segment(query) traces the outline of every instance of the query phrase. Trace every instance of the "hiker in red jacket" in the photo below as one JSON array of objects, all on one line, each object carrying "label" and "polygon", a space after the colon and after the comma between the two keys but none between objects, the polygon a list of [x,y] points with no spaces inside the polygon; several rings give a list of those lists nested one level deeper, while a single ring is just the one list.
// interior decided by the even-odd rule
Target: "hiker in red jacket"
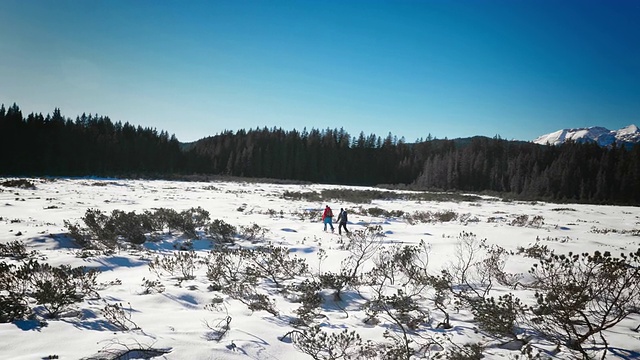
[{"label": "hiker in red jacket", "polygon": [[334,232],[334,228],[332,222],[333,214],[331,208],[327,205],[324,210],[322,217],[322,220],[324,224],[324,228],[323,232],[327,230],[327,225],[328,223],[330,227],[332,232]]}]

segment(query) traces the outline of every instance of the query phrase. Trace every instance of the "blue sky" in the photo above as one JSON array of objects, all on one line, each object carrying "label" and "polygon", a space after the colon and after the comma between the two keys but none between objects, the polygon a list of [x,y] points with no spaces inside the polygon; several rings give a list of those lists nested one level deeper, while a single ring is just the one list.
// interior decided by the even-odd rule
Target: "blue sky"
[{"label": "blue sky", "polygon": [[227,130],[278,126],[286,130],[342,128],[354,136],[373,133],[384,137],[390,132],[409,141],[431,134],[439,138],[498,135],[507,139],[528,140],[562,128],[600,126],[617,129],[633,123],[640,125],[640,1],[505,0],[359,1],[269,1],[65,0],[3,0],[0,6],[0,103],[17,103],[25,113],[35,112],[50,113],[58,106],[64,115],[72,118],[84,112],[106,115],[112,119],[167,131],[182,141],[191,141]]}]

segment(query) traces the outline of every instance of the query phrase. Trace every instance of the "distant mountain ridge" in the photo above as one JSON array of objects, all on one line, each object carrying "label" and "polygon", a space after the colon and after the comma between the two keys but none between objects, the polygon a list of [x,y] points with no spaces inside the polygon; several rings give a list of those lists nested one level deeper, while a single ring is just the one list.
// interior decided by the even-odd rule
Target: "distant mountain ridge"
[{"label": "distant mountain ridge", "polygon": [[640,142],[640,130],[636,125],[632,124],[618,130],[612,130],[602,127],[594,126],[596,127],[564,129],[540,136],[533,141],[533,143],[544,145],[559,145],[564,143],[569,140],[581,143],[594,142],[603,147],[613,146],[614,142],[620,146],[625,146],[630,147]]}]

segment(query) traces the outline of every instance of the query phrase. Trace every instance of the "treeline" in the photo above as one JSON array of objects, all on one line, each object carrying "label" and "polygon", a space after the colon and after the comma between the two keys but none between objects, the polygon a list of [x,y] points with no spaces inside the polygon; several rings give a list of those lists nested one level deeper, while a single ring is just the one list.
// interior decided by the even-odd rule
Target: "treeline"
[{"label": "treeline", "polygon": [[383,139],[373,134],[366,136],[362,132],[358,138],[353,138],[342,129],[287,131],[277,128],[248,130],[240,130],[234,133],[230,131],[197,141],[192,148],[197,154],[204,155],[212,160],[207,171],[213,173],[237,176],[300,180],[316,182],[365,185],[411,183],[421,171],[423,163],[414,145],[406,144],[403,138],[399,140],[390,134]]},{"label": "treeline", "polygon": [[109,117],[83,114],[74,120],[63,117],[57,108],[52,115],[32,114],[25,117],[15,103],[7,109],[2,104],[0,113],[0,175],[50,175],[71,176],[84,175],[117,176],[141,175],[162,177],[186,174],[224,175],[353,185],[402,184],[414,189],[480,192],[487,191],[509,194],[517,198],[640,205],[640,144],[632,148],[618,147],[602,148],[594,144],[567,143],[561,146],[545,146],[496,138],[476,137],[470,139],[436,140],[428,136],[426,141],[408,143],[389,134],[384,138],[372,134],[353,137],[341,129],[286,131],[279,128],[230,131],[202,139],[186,146],[164,131],[110,121]]},{"label": "treeline", "polygon": [[470,143],[463,146],[453,146],[449,151],[430,154],[424,164],[424,171],[413,183],[420,188],[469,191],[473,192],[492,191],[511,194],[524,199],[543,199],[557,201],[574,201],[595,203],[640,204],[640,145],[636,145],[630,149],[623,147],[602,148],[596,144],[583,144],[568,142],[560,146],[546,146],[481,137],[471,138]]},{"label": "treeline", "polygon": [[128,123],[112,122],[108,117],[88,114],[76,117],[75,121],[63,117],[58,108],[54,109],[52,116],[32,113],[24,117],[18,105],[14,104],[6,110],[4,104],[0,108],[0,174],[9,175],[64,175],[68,176],[89,175],[112,176],[117,175],[179,173],[186,171],[190,164],[189,159],[180,148],[180,144],[176,138],[163,131],[159,133],[154,129],[134,126]]},{"label": "treeline", "polygon": [[195,142],[193,149],[211,159],[208,172],[238,176],[301,180],[330,183],[371,185],[380,184],[405,184],[417,189],[482,192],[486,191],[506,193],[521,199],[540,199],[556,201],[574,201],[598,203],[640,204],[640,146],[602,148],[595,144],[567,143],[561,146],[544,146],[531,143],[504,140],[499,138],[475,137],[470,139],[417,141],[411,145],[390,135],[383,139],[374,135],[365,136],[363,132],[355,139],[341,129],[290,131],[266,128],[246,131],[228,132]]}]

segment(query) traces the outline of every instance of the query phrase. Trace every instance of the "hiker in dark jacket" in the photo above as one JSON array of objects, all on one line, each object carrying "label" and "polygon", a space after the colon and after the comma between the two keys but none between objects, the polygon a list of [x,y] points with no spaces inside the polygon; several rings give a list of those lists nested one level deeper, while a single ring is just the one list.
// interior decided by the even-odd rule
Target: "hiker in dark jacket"
[{"label": "hiker in dark jacket", "polygon": [[340,235],[341,235],[341,230],[343,227],[345,231],[348,236],[349,232],[346,226],[347,224],[348,219],[346,210],[345,210],[341,208],[341,210],[337,219],[337,220],[339,224],[338,230]]}]

